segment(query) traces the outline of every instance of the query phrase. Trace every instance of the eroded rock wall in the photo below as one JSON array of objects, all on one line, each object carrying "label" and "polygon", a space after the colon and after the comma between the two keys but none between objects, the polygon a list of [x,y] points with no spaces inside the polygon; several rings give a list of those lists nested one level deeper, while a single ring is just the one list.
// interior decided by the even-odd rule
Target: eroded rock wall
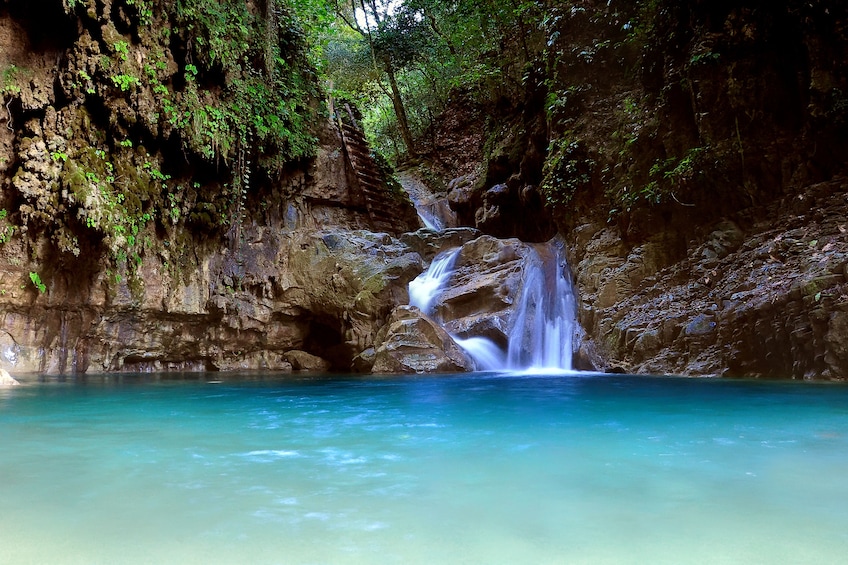
[{"label": "eroded rock wall", "polygon": [[[265,13],[251,2],[233,5],[233,18],[219,20],[199,2],[185,2],[82,0],[41,4],[15,1],[0,3],[0,79],[4,105],[0,117],[0,367],[10,371],[64,374],[107,371],[274,369],[348,369],[354,356],[369,347],[395,305],[406,302],[406,284],[422,270],[422,257],[390,235],[371,233],[372,223],[346,158],[338,129],[322,109],[295,33],[263,19]],[[209,44],[229,37],[231,23],[252,30],[245,41],[276,36],[277,43],[269,44],[299,77],[271,70],[265,50],[236,43]],[[413,227],[399,220],[396,234]],[[276,91],[286,108],[277,105]]]},{"label": "eroded rock wall", "polygon": [[775,201],[760,220],[742,216],[706,224],[703,235],[692,239],[682,253],[670,251],[661,236],[632,247],[623,246],[617,228],[598,224],[581,225],[574,248],[582,324],[593,338],[583,344],[586,353],[605,369],[644,373],[844,379],[848,373],[846,318],[848,314],[848,179],[842,178],[808,187],[801,193]]},{"label": "eroded rock wall", "polygon": [[[494,235],[517,235],[529,239],[552,221],[567,240],[584,336],[578,359],[581,367],[638,372],[848,379],[845,351],[845,184],[848,147],[848,14],[844,3],[825,0],[814,2],[601,2],[582,0],[553,6],[546,22],[547,45],[543,64],[526,70],[524,98],[485,108],[467,96],[457,98],[436,136],[436,167],[451,163],[450,144],[467,146],[456,155],[472,155],[479,167],[466,167],[447,180],[448,199],[462,223]],[[464,108],[477,137],[449,129]],[[528,203],[544,198],[546,214],[537,214]]]}]

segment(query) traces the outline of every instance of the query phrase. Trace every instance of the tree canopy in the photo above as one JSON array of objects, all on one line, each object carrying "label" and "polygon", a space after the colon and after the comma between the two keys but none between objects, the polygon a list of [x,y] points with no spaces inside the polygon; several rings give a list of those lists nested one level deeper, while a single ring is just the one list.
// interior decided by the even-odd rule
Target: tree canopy
[{"label": "tree canopy", "polygon": [[365,123],[373,145],[389,156],[413,155],[417,152],[416,141],[443,108],[452,88],[479,88],[484,95],[520,87],[525,64],[536,56],[543,45],[539,25],[548,2],[512,0],[291,0],[303,22],[312,45],[313,58],[323,77],[329,94],[355,100],[363,110]]}]

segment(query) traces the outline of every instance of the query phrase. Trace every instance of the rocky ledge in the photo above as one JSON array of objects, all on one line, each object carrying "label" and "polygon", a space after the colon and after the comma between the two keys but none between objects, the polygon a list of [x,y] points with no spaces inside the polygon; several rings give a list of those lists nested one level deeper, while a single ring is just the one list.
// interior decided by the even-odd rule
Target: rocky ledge
[{"label": "rocky ledge", "polygon": [[582,349],[600,368],[640,373],[842,379],[848,377],[848,179],[844,178],[814,185],[795,195],[777,200],[757,215],[750,210],[715,223],[699,238],[691,239],[680,254],[673,234],[662,232],[629,249],[614,226],[587,223],[575,230],[572,248],[580,297],[580,320],[591,338],[583,342]]}]

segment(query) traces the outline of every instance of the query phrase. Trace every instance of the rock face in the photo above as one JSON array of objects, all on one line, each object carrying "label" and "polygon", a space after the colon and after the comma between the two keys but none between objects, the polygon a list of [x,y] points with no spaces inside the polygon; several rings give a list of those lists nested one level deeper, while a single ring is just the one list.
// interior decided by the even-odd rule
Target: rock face
[{"label": "rock face", "polygon": [[[543,227],[550,216],[536,213],[529,203],[543,200],[558,230],[569,242],[569,261],[575,275],[583,337],[577,359],[579,367],[637,372],[845,379],[845,225],[848,71],[848,10],[843,3],[784,2],[758,5],[661,0],[648,3],[581,2],[551,7],[545,54],[547,70],[525,74],[525,90],[517,99],[483,108],[466,99],[455,100],[436,136],[454,158],[470,155],[478,166],[447,170],[448,199],[460,222],[490,234],[513,235],[539,242],[529,228]],[[466,116],[491,115],[489,128],[479,121],[462,124],[485,135],[470,138],[450,129],[464,106]],[[436,163],[451,162],[451,157],[437,152]]]},{"label": "rock face", "polygon": [[[155,0],[142,3],[104,2],[13,3],[0,11],[0,51],[5,109],[0,139],[0,367],[19,372],[72,373],[139,370],[348,369],[354,356],[369,347],[395,305],[406,302],[406,284],[422,270],[422,257],[390,235],[369,233],[375,222],[356,181],[337,124],[319,117],[306,90],[285,93],[286,118],[276,113],[276,94],[252,81],[278,62],[270,58],[244,65],[241,50],[257,49],[239,41],[225,46],[231,51],[210,57],[191,37],[230,32],[230,21],[211,21],[191,1],[175,6]],[[286,47],[279,54],[287,71],[308,82],[303,44],[281,27],[274,36]],[[397,212],[391,234],[407,231],[411,203],[393,191],[372,189],[369,199]],[[229,6],[245,25],[266,29],[254,1]],[[246,43],[266,35],[250,32]],[[264,45],[266,56],[281,45]]]},{"label": "rock face", "polygon": [[292,369],[299,371],[303,371],[324,372],[328,371],[331,367],[330,363],[320,357],[308,353],[303,351],[295,350],[287,351],[283,356],[290,364]]},{"label": "rock face", "polygon": [[440,232],[424,229],[400,235],[399,240],[420,254],[425,261],[429,262],[438,254],[449,249],[459,247],[483,235],[478,230],[471,228],[452,228]]},{"label": "rock face", "polygon": [[372,370],[373,373],[418,373],[463,372],[473,370],[474,364],[444,329],[414,306],[400,306],[393,312],[378,338]]},{"label": "rock face", "polygon": [[20,384],[17,380],[10,376],[8,372],[4,369],[0,369],[0,388],[7,387],[16,386]]},{"label": "rock face", "polygon": [[516,239],[501,240],[490,236],[482,236],[462,246],[455,264],[450,286],[434,301],[434,316],[442,321],[449,332],[462,338],[475,337],[486,337],[505,349],[514,304],[523,284],[523,275],[531,253],[531,246]]},{"label": "rock face", "polygon": [[846,348],[848,309],[848,179],[813,185],[801,194],[776,201],[757,218],[745,216],[717,221],[677,256],[674,246],[659,239],[627,248],[614,228],[585,224],[577,232],[573,249],[580,295],[580,319],[592,339],[583,347],[594,352],[602,367],[641,373],[667,373],[845,379],[848,375]]},{"label": "rock face", "polygon": [[[386,234],[347,230],[281,233],[271,228],[254,227],[244,232],[248,241],[242,247],[200,257],[177,273],[167,265],[167,256],[144,257],[137,277],[118,280],[101,271],[42,269],[45,293],[34,287],[28,276],[24,258],[10,254],[15,244],[3,248],[10,261],[2,271],[0,325],[0,364],[21,372],[69,373],[126,370],[158,370],[311,369],[348,369],[355,354],[373,345],[375,335],[394,306],[407,301],[407,283],[422,271],[421,256]],[[319,363],[286,354],[295,349],[324,359]]]}]

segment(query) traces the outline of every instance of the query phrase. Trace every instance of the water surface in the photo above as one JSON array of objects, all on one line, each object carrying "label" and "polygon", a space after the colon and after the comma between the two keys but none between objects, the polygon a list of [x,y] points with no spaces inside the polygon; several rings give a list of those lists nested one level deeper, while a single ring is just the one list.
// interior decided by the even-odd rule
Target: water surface
[{"label": "water surface", "polygon": [[113,376],[66,383],[29,384],[0,392],[0,563],[404,563],[836,563],[848,553],[848,386],[615,376],[479,375],[384,378],[267,378],[218,382]]}]

